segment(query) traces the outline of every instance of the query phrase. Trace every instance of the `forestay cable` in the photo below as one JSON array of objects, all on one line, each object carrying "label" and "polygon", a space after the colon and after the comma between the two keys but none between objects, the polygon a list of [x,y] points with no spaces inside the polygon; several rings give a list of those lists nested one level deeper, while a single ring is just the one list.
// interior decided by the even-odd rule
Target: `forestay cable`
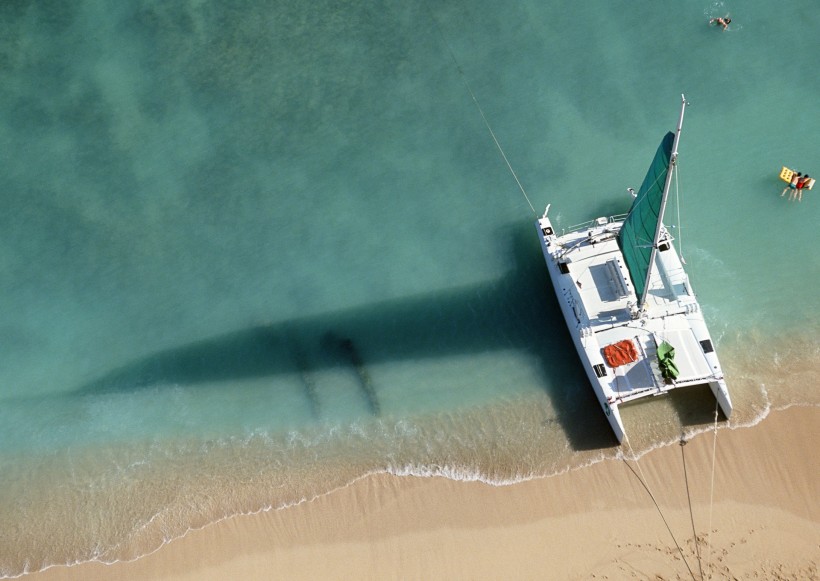
[{"label": "forestay cable", "polygon": [[467,79],[467,78],[434,15],[428,6],[431,18],[449,53],[458,71],[463,82],[479,112],[484,123],[509,170],[516,182],[525,199],[533,212],[537,218],[537,213],[517,175],[511,165],[502,147],[484,113]]}]

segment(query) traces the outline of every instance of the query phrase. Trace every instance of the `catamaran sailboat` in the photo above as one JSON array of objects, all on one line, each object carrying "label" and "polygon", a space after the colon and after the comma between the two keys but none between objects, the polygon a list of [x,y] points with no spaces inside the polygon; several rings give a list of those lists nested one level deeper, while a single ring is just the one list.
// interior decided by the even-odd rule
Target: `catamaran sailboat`
[{"label": "catamaran sailboat", "polygon": [[536,224],[548,270],[567,324],[590,382],[619,442],[623,442],[626,434],[618,406],[646,397],[665,394],[674,389],[709,384],[725,417],[731,416],[732,405],[720,364],[700,307],[673,243],[673,239],[663,220],[676,163],[686,101],[683,95],[677,131],[666,133],[627,215],[597,218],[558,235],[548,216],[549,206]]}]

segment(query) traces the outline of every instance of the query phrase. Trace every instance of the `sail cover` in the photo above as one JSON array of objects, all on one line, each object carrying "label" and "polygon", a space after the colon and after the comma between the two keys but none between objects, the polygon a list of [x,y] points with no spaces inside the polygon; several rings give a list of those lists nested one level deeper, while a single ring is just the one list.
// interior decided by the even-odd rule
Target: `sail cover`
[{"label": "sail cover", "polygon": [[673,346],[664,340],[657,348],[657,353],[659,362],[659,366],[662,376],[665,380],[670,381],[677,379],[679,375],[679,370],[675,363],[675,350]]},{"label": "sail cover", "polygon": [[674,134],[670,132],[664,136],[650,167],[620,231],[618,241],[638,298],[643,296],[655,232],[657,227],[666,178],[669,167],[674,138]]}]

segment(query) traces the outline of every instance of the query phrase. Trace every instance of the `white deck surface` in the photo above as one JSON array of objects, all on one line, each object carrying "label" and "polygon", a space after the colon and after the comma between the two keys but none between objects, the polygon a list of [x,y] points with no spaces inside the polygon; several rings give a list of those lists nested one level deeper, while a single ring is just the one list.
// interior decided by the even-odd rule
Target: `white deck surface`
[{"label": "white deck surface", "polygon": [[[583,341],[593,363],[606,346],[624,339],[631,339],[642,356],[636,362],[612,368],[607,365],[609,388],[617,400],[651,390],[660,391],[712,380],[715,374],[698,339],[709,338],[697,301],[691,292],[686,275],[674,249],[658,252],[655,268],[649,284],[645,316],[632,318],[638,300],[615,235],[620,224],[610,224],[570,234],[560,238],[561,245],[552,249],[560,262],[566,262],[574,289],[569,284],[567,291],[574,295],[575,315],[580,327],[589,327],[594,333]],[[675,362],[681,374],[673,384],[667,384],[662,378],[657,363],[656,348],[663,340],[675,347]]]}]

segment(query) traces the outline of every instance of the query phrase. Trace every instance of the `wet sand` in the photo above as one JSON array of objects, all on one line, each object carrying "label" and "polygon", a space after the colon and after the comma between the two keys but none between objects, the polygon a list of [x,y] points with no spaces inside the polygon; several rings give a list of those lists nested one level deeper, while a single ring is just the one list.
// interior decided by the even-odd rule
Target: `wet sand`
[{"label": "wet sand", "polygon": [[[70,567],[55,567],[23,578],[37,580],[165,579],[169,580],[274,579],[504,578],[511,579],[635,578],[674,579],[817,578],[820,549],[820,467],[814,447],[820,440],[820,408],[795,407],[774,413],[752,428],[722,429],[717,432],[713,499],[710,503],[714,433],[701,434],[682,447],[676,445],[652,451],[637,461],[611,460],[553,477],[504,486],[444,479],[372,475],[325,496],[287,509],[231,518],[191,533],[136,561],[115,564],[87,563]],[[644,478],[660,509],[640,480]],[[693,521],[699,542],[693,541]]]}]

